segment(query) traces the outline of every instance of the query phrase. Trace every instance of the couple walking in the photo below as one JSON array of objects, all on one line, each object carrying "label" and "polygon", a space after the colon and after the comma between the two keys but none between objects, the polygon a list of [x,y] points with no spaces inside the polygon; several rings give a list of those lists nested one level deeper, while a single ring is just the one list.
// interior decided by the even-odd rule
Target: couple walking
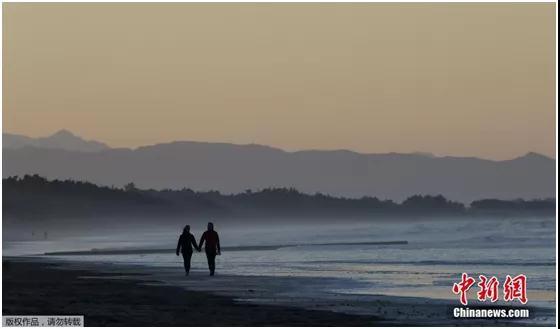
[{"label": "couple walking", "polygon": [[205,252],[207,257],[208,265],[210,272],[210,276],[213,276],[215,271],[215,261],[216,255],[220,255],[220,245],[218,233],[214,229],[213,223],[209,222],[207,226],[207,231],[203,233],[197,246],[195,238],[190,232],[190,225],[186,225],[183,230],[183,232],[180,236],[177,244],[176,253],[178,257],[180,252],[182,253],[186,275],[188,276],[190,269],[191,259],[193,251],[193,248],[200,252],[204,243],[205,243]]}]

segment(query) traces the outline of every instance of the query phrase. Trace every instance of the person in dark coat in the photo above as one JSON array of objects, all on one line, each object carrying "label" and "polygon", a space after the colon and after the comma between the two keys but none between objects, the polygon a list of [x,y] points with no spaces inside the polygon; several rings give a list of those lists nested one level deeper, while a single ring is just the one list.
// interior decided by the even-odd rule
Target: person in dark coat
[{"label": "person in dark coat", "polygon": [[207,231],[203,233],[198,246],[198,249],[201,250],[203,244],[205,241],[205,251],[207,258],[210,272],[210,276],[213,276],[215,271],[215,261],[216,255],[220,255],[221,253],[220,249],[220,245],[218,233],[214,231],[214,227],[213,223],[209,222],[207,226]]},{"label": "person in dark coat", "polygon": [[190,232],[190,225],[186,225],[183,230],[183,232],[180,236],[177,245],[176,251],[176,255],[179,256],[180,251],[184,261],[184,267],[187,277],[189,274],[191,263],[191,259],[193,251],[193,246],[197,251],[201,251],[197,246],[195,238]]}]

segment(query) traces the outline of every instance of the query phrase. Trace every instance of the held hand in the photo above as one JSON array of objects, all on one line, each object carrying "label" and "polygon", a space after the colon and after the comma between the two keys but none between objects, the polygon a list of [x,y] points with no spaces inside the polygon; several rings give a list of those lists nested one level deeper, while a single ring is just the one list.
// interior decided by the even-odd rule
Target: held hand
[{"label": "held hand", "polygon": [[176,252],[176,255],[179,256],[179,252]]},{"label": "held hand", "polygon": [[217,250],[217,255],[221,255],[221,251],[219,250]]}]

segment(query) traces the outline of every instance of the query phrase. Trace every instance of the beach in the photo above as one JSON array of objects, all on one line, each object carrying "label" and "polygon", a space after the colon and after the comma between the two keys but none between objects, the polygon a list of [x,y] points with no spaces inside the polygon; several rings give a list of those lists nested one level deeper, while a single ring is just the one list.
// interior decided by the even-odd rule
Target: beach
[{"label": "beach", "polygon": [[[209,277],[205,271],[193,271],[189,277],[184,276],[180,268],[174,271],[142,266],[127,266],[104,263],[64,261],[54,259],[30,257],[3,257],[3,315],[84,315],[86,326],[328,326],[391,326],[414,325],[491,325],[495,326],[528,325],[533,322],[499,319],[453,319],[452,310],[456,304],[432,299],[376,295],[352,296],[333,294],[329,296],[310,293],[316,286],[330,284],[323,279],[275,278],[260,276],[242,276],[220,275]],[[532,317],[554,317],[554,310],[530,307]],[[302,291],[300,295],[285,292],[295,288]]]},{"label": "beach", "polygon": [[[4,285],[5,314],[35,314],[30,310],[15,308],[19,305],[45,304],[47,292],[52,299],[60,290],[78,292],[68,299],[73,303],[62,302],[50,311],[59,314],[74,304],[76,312],[92,312],[94,322],[98,316],[122,315],[125,320],[107,320],[137,323],[135,312],[145,306],[163,314],[177,314],[169,324],[178,325],[192,321],[206,325],[372,325],[524,325],[553,326],[555,322],[555,285],[554,218],[548,219],[499,219],[478,221],[475,229],[465,220],[436,220],[411,223],[407,221],[305,227],[271,228],[244,227],[240,230],[222,226],[220,233],[224,241],[223,252],[217,259],[217,276],[209,278],[205,255],[201,253],[193,253],[191,275],[185,278],[181,259],[173,249],[177,237],[171,228],[150,227],[124,231],[52,232],[47,240],[30,237],[3,241]],[[469,307],[527,308],[530,312],[530,318],[461,319],[453,317],[453,309],[462,305],[450,289],[460,278],[463,271],[476,278],[478,274],[496,275],[502,283],[506,275],[526,274],[528,281],[528,303],[524,305],[517,301],[503,301],[503,294],[496,303],[476,301],[477,285],[469,291]],[[220,320],[212,318],[214,307],[199,307],[195,300],[207,301],[215,298],[220,304]],[[115,302],[106,295],[91,297],[107,287],[124,297]],[[144,321],[148,324],[165,317],[152,314]],[[196,310],[192,316],[183,315],[185,307]],[[79,284],[70,290],[66,281]],[[116,312],[104,307],[115,303]],[[65,281],[60,281],[56,273],[65,276]],[[186,299],[184,306],[174,301]],[[406,241],[406,243],[385,243],[388,241]],[[28,291],[28,295],[21,295],[18,291]],[[226,317],[225,309],[234,313]],[[179,314],[188,318],[180,321]]]},{"label": "beach", "polygon": [[24,314],[41,315],[84,315],[85,326],[374,326],[381,319],[371,316],[350,315],[326,311],[315,311],[295,308],[236,302],[231,298],[169,286],[160,285],[139,273],[118,271],[109,273],[95,272],[91,270],[64,267],[51,262],[13,258],[3,258],[3,315]]}]

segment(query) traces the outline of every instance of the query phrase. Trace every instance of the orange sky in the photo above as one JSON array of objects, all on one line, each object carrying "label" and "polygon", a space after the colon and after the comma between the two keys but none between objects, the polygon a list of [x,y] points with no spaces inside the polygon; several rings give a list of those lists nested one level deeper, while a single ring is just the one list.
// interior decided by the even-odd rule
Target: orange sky
[{"label": "orange sky", "polygon": [[41,137],[64,127],[88,139],[96,139],[114,146],[135,146],[175,140],[192,140],[266,144],[290,150],[344,148],[364,152],[432,152],[438,155],[463,155],[505,160],[532,151],[555,157],[555,5],[510,3],[432,4],[187,4],[43,4],[3,3],[3,131]]}]

